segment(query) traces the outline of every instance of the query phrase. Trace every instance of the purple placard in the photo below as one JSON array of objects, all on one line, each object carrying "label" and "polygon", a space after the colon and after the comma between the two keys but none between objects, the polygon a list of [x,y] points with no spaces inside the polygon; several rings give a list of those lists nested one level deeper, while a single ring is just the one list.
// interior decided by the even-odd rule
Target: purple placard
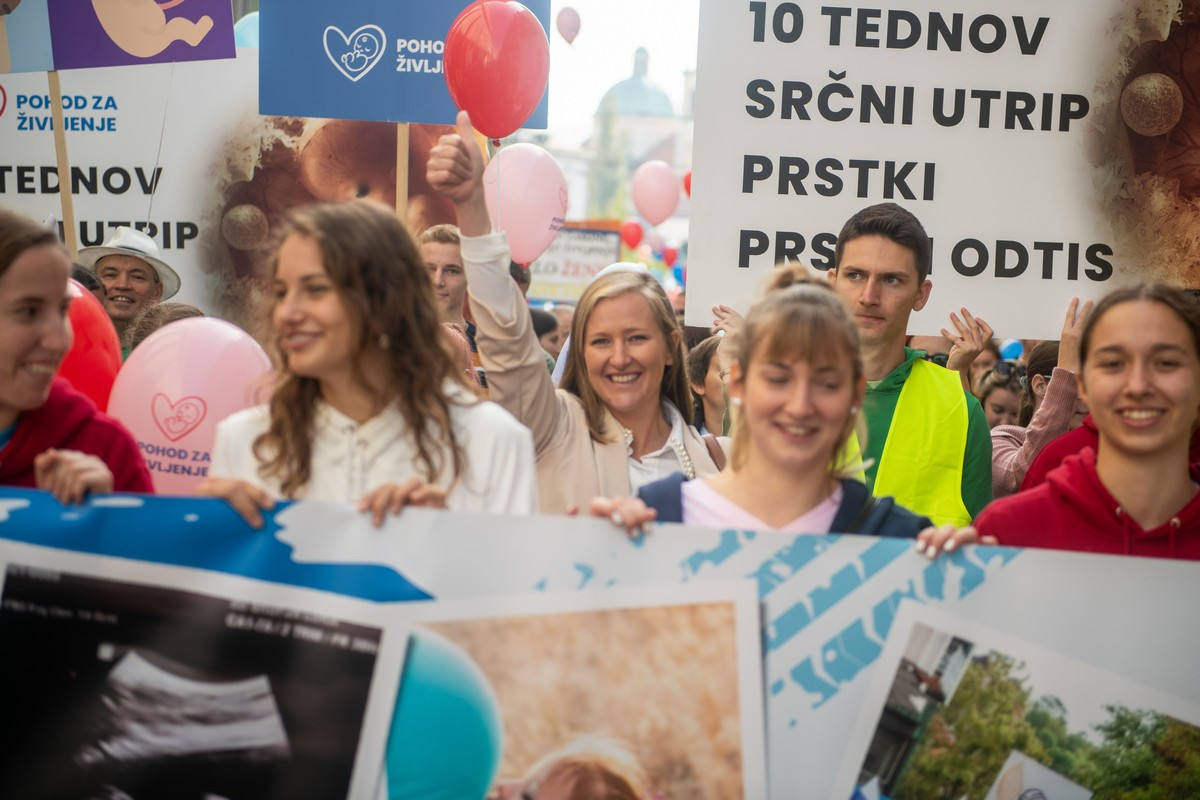
[{"label": "purple placard", "polygon": [[67,69],[230,58],[235,57],[231,0],[52,0],[48,0],[52,46],[56,69]]}]

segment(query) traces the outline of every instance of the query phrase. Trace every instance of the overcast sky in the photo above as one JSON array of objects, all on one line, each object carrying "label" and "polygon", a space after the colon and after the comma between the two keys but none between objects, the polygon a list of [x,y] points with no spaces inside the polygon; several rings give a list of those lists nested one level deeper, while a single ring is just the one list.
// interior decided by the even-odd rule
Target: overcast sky
[{"label": "overcast sky", "polygon": [[[549,109],[549,131],[566,144],[579,144],[590,134],[593,116],[600,100],[609,87],[632,74],[635,49],[643,45],[649,52],[649,76],[666,91],[678,113],[683,102],[684,70],[695,69],[699,0],[557,0],[551,4],[552,29],[548,31],[551,47],[551,67]],[[555,24],[559,10],[572,6],[579,14],[581,21],[580,31],[573,44],[569,46],[558,32]]]}]

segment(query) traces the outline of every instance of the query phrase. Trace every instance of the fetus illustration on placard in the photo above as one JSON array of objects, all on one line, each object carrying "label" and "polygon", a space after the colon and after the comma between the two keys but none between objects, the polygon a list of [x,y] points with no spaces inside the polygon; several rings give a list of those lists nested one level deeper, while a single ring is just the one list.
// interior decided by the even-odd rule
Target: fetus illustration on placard
[{"label": "fetus illustration on placard", "polygon": [[154,0],[92,0],[92,5],[102,27],[115,44],[124,51],[137,58],[149,58],[157,55],[176,41],[183,41],[195,48],[213,28],[214,20],[206,14],[194,22],[180,16],[167,21],[165,11],[181,4],[187,0],[167,0],[161,3]]}]

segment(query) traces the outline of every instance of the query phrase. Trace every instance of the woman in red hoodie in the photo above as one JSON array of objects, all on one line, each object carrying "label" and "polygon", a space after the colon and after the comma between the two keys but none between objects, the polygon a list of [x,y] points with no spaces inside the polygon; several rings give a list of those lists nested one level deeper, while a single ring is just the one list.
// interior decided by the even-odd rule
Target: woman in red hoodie
[{"label": "woman in red hoodie", "polygon": [[1097,449],[1086,448],[1063,461],[1039,487],[992,503],[974,522],[979,534],[995,536],[1001,544],[1070,550],[1200,560],[1200,472],[1189,467],[1189,441],[1200,404],[1200,305],[1183,293],[1160,283],[1114,291],[1097,305],[1081,336],[1079,387],[1099,434]]},{"label": "woman in red hoodie", "polygon": [[55,375],[72,341],[66,311],[70,298],[66,287],[71,265],[54,232],[22,216],[0,209],[0,485],[44,488],[52,492],[62,503],[79,502],[90,492],[153,492],[151,479],[133,438],[119,423],[99,412],[91,401]]}]

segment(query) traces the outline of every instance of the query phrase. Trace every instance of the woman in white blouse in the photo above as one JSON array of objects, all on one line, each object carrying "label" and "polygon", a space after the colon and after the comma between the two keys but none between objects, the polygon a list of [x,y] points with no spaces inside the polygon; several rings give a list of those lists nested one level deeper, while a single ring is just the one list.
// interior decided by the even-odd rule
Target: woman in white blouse
[{"label": "woman in white blouse", "polygon": [[199,493],[226,498],[252,524],[261,525],[261,509],[270,508],[276,498],[355,502],[380,525],[387,512],[397,513],[406,505],[446,507],[456,510],[527,514],[537,508],[530,432],[497,405],[481,401],[466,387],[460,368],[441,333],[429,278],[412,238],[389,210],[367,202],[311,206],[297,212],[288,223],[276,256],[271,325],[279,363],[271,402],[235,414],[218,425],[209,477]]},{"label": "woman in white blouse", "polygon": [[572,322],[569,362],[559,389],[555,389],[534,331],[524,297],[509,275],[509,251],[504,234],[493,234],[482,187],[483,162],[466,113],[459,115],[459,133],[443,136],[431,151],[426,174],[431,185],[455,202],[462,236],[462,255],[468,278],[468,294],[476,326],[476,340],[489,384],[489,395],[533,431],[542,512],[558,514],[585,507],[595,495],[626,495],[655,480],[681,471],[688,478],[714,475],[724,463],[723,442],[700,436],[679,411],[691,406],[681,331],[664,290],[649,274],[622,270],[599,277],[583,293]]}]

